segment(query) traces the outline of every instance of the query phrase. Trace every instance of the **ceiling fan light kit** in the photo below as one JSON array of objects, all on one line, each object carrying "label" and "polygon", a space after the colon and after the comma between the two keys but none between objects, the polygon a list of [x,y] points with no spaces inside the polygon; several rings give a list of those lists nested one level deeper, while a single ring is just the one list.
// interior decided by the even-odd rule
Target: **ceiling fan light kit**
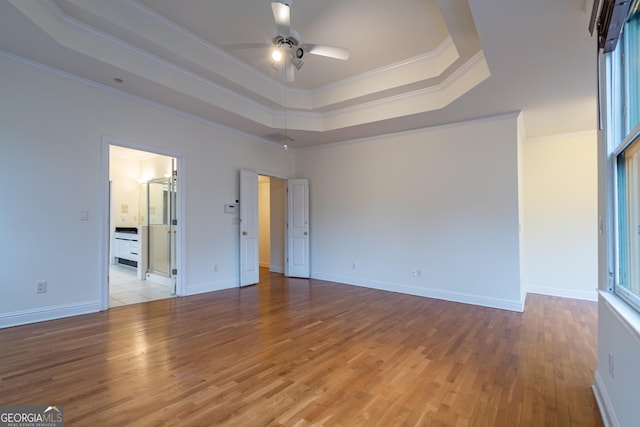
[{"label": "ceiling fan light kit", "polygon": [[282,61],[282,57],[283,57],[281,49],[275,48],[272,51],[271,56],[273,60],[273,61],[277,63]]},{"label": "ceiling fan light kit", "polygon": [[301,44],[299,34],[290,25],[291,16],[290,11],[292,0],[271,1],[271,6],[274,20],[278,33],[272,40],[273,48],[271,54],[273,68],[279,71],[278,65],[281,61],[288,60],[288,62],[285,66],[285,79],[288,83],[294,80],[294,69],[299,71],[304,64],[302,59],[306,52],[312,54],[342,60],[348,60],[350,55],[348,49],[316,44]]}]

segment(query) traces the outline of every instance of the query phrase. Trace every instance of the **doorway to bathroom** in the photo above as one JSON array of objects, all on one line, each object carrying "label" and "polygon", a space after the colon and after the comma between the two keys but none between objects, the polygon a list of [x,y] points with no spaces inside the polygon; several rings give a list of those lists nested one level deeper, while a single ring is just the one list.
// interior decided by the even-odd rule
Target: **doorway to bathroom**
[{"label": "doorway to bathroom", "polygon": [[109,264],[107,281],[109,302],[107,307],[113,307],[172,297],[177,294],[177,221],[176,217],[178,196],[177,187],[177,159],[166,155],[109,144]]}]

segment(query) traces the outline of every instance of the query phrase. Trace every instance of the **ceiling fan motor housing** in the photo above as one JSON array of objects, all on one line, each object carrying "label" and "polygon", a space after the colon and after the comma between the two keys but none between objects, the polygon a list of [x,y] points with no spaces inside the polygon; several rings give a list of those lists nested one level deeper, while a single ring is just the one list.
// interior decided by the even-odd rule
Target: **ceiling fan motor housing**
[{"label": "ceiling fan motor housing", "polygon": [[284,36],[280,35],[276,35],[273,40],[273,44],[279,47],[283,45],[284,44],[286,44],[290,46],[294,46],[298,47],[299,43],[298,39],[292,35]]},{"label": "ceiling fan motor housing", "polygon": [[304,49],[299,46],[299,41],[295,37],[291,35],[287,36],[277,35],[273,40],[274,45],[278,47],[288,49],[290,50],[294,48],[291,55],[300,60],[304,55]]}]

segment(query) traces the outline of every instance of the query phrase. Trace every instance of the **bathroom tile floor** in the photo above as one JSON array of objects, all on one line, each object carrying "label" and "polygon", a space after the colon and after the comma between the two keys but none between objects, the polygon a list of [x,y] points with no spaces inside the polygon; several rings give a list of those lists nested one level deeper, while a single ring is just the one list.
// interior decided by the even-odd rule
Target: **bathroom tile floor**
[{"label": "bathroom tile floor", "polygon": [[137,280],[135,268],[119,265],[109,265],[109,307],[113,307],[144,302],[153,300],[169,298],[173,297],[169,286],[152,282],[147,280]]}]

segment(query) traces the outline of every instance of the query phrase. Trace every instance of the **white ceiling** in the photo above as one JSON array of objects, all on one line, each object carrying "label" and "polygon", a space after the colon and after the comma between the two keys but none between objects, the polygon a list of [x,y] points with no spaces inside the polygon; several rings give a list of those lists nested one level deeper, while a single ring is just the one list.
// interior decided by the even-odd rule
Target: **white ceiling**
[{"label": "white ceiling", "polygon": [[374,3],[369,0],[293,0],[290,21],[304,43],[316,43],[348,48],[352,54],[348,62],[306,54],[293,83],[285,83],[282,74],[271,67],[268,49],[238,49],[239,43],[269,43],[277,33],[268,0],[0,0],[0,49],[4,51],[188,113],[267,140],[279,140],[286,134],[290,148],[300,148],[523,110],[527,137],[591,130],[596,128],[596,42],[587,31],[590,9],[589,0],[400,0]]}]

